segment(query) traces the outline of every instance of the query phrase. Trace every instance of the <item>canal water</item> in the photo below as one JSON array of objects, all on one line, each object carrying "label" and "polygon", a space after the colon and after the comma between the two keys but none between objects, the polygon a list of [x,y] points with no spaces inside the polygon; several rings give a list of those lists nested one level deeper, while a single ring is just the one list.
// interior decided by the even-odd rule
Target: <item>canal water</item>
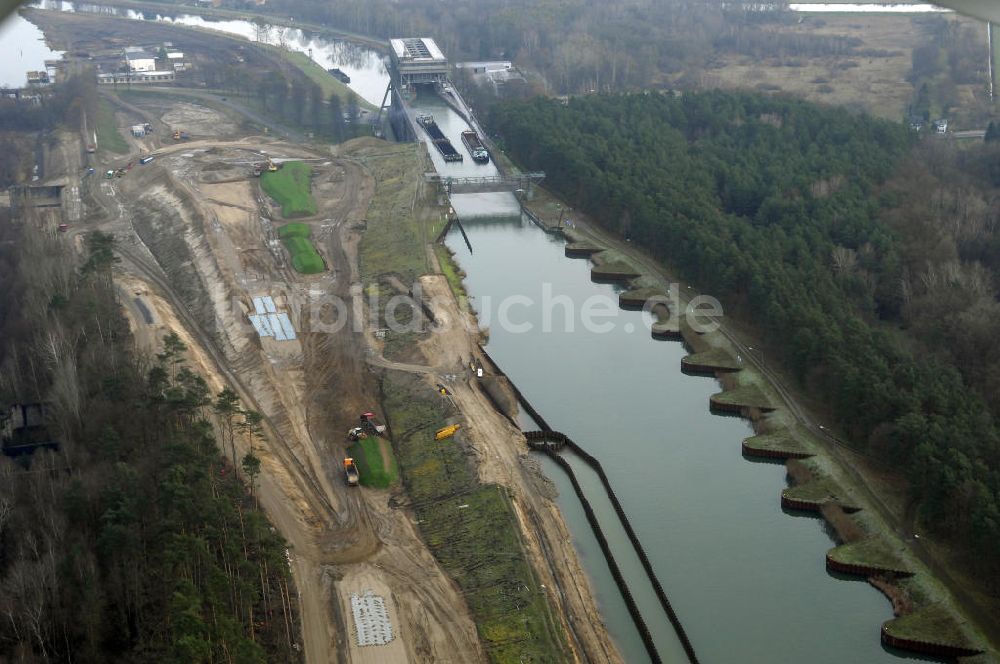
[{"label": "canal water", "polygon": [[[488,351],[554,429],[563,431],[601,462],[702,662],[840,664],[890,662],[898,658],[880,646],[879,625],[892,616],[888,601],[867,583],[836,578],[825,571],[824,554],[834,544],[819,519],[789,516],[780,509],[779,495],[786,483],[783,465],[746,462],[740,452],[740,441],[753,432],[744,420],[709,413],[709,396],[721,389],[716,379],[682,375],[679,362],[686,352],[680,343],[652,340],[646,314],[616,310],[616,287],[591,283],[588,261],[564,258],[564,243],[517,216],[475,218],[475,211],[488,216],[496,197],[469,195],[453,197],[474,250],[471,254],[457,233],[447,239],[467,275],[467,285],[489,334]],[[560,503],[597,592],[609,629],[630,663],[647,660],[571,489],[557,467],[546,461],[545,468],[560,489]],[[627,554],[628,541],[613,525],[614,516],[592,471],[570,458],[607,531],[633,591],[641,595],[642,572]],[[672,627],[647,598],[640,605],[665,661],[685,661],[673,643]],[[585,306],[615,312],[601,319],[608,331],[587,330],[581,315]],[[502,322],[501,309],[518,297]],[[545,315],[544,300],[559,303]]]},{"label": "canal water", "polygon": [[59,60],[63,53],[49,49],[45,43],[42,32],[34,25],[15,12],[0,22],[0,87],[9,87],[20,88],[26,84],[26,72],[30,70],[45,71],[44,60]]}]

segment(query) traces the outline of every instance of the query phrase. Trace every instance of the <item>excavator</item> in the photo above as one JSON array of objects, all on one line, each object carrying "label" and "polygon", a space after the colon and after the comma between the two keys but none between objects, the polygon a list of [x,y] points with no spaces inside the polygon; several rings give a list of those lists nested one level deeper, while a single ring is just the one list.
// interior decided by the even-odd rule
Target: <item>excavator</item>
[{"label": "excavator", "polygon": [[379,424],[375,421],[375,414],[372,412],[367,412],[360,415],[359,420],[359,426],[350,429],[348,433],[348,438],[352,441],[356,441],[371,437],[378,437],[384,434],[387,426]]}]

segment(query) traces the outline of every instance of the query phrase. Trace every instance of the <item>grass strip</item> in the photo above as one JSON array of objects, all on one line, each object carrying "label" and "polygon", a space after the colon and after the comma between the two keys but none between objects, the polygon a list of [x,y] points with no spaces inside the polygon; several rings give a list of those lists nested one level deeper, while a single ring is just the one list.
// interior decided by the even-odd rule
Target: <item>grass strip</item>
[{"label": "grass strip", "polygon": [[295,270],[303,274],[313,274],[325,271],[325,264],[309,238],[311,230],[308,225],[300,223],[292,223],[281,227],[278,231],[279,237],[290,253],[292,264]]},{"label": "grass strip", "polygon": [[462,311],[467,311],[469,307],[468,296],[464,286],[464,281],[465,274],[455,261],[453,252],[445,246],[440,244],[435,244],[434,249],[437,256],[441,271],[445,278]]},{"label": "grass strip", "polygon": [[375,192],[367,212],[367,225],[360,244],[360,269],[363,282],[369,285],[385,274],[396,274],[405,284],[411,284],[418,276],[427,273],[426,232],[412,210],[424,170],[423,146],[416,143],[391,145],[374,139],[360,139],[350,145],[345,152],[362,162],[375,179]]},{"label": "grass strip", "polygon": [[433,433],[448,420],[444,401],[417,377],[390,372],[382,381],[383,403],[394,438],[401,475],[412,502],[422,536],[441,565],[461,588],[491,662],[566,662],[564,639],[550,612],[545,593],[540,588],[521,545],[515,515],[502,487],[481,483],[459,438],[435,442]]},{"label": "grass strip", "polygon": [[264,172],[261,176],[261,185],[265,192],[281,205],[283,217],[288,218],[316,215],[317,211],[316,201],[311,193],[311,167],[302,162],[293,161],[284,163],[276,172]]},{"label": "grass strip", "polygon": [[128,144],[118,130],[116,121],[114,108],[108,100],[102,97],[98,102],[95,131],[96,129],[99,148],[118,154],[126,154],[129,150]]},{"label": "grass strip", "polygon": [[359,482],[365,486],[384,489],[389,487],[396,481],[398,474],[397,464],[391,450],[387,449],[389,460],[389,467],[384,462],[382,451],[382,439],[370,437],[355,443],[349,447],[348,452],[354,459],[359,471]]}]

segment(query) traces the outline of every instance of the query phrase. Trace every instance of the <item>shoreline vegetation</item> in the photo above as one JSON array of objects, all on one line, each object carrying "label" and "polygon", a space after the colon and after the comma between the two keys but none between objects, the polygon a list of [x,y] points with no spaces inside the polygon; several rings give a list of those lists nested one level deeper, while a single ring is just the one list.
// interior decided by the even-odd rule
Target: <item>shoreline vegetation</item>
[{"label": "shoreline vegetation", "polygon": [[[390,369],[380,373],[381,400],[400,476],[411,508],[416,512],[418,530],[436,560],[462,590],[490,662],[517,662],[522,657],[553,663],[567,661],[567,636],[528,556],[509,491],[501,485],[480,480],[477,460],[461,430],[453,437],[435,440],[435,430],[463,416],[451,399],[446,399],[421,376]],[[413,283],[419,276],[433,272],[430,259],[437,251],[428,244],[434,239],[427,230],[437,217],[417,208],[430,204],[421,180],[429,157],[422,145],[404,144],[388,149],[384,142],[360,138],[341,147],[342,154],[359,162],[375,178],[376,188],[358,250],[361,279],[365,289],[382,289],[386,282]],[[389,355],[407,358],[421,352],[419,336],[401,336]],[[460,287],[457,271],[448,282],[449,288]],[[368,316],[379,316],[381,312],[369,311]]]},{"label": "shoreline vegetation", "polygon": [[[679,331],[691,354],[684,360],[702,372],[714,372],[725,390],[713,398],[752,420],[757,435],[745,440],[743,450],[750,456],[759,449],[762,456],[788,463],[791,486],[782,494],[798,506],[816,510],[832,528],[837,544],[828,554],[828,561],[841,562],[855,574],[864,576],[891,600],[897,618],[885,622],[883,639],[905,628],[906,639],[895,639],[895,645],[934,653],[937,645],[962,648],[967,653],[987,648],[988,638],[963,617],[963,612],[931,572],[865,498],[855,497],[857,477],[845,471],[844,459],[824,438],[797,422],[797,414],[786,407],[786,395],[775,388],[752,354],[735,345],[725,330],[702,335],[694,333],[680,317]],[[634,234],[635,212],[608,228],[584,221],[588,218],[621,219],[621,212],[602,217],[586,211],[567,215],[568,205],[543,189],[535,201],[524,203],[546,228],[567,238],[567,255],[592,258],[596,265],[614,265],[603,271],[620,277],[634,272],[637,277],[617,279],[634,291],[666,287],[666,271],[681,271],[670,259],[636,259],[635,250],[621,241],[621,233]],[[551,185],[559,188],[559,180],[552,184],[554,167],[546,168],[528,147],[512,154],[520,163],[547,171]],[[524,129],[523,122],[507,120],[498,124],[509,133]],[[925,612],[933,613],[934,620],[900,619]],[[544,140],[536,129],[530,129],[525,142]],[[569,229],[560,224],[569,215],[581,219]],[[681,288],[681,307],[696,292]],[[561,149],[548,145],[537,148],[559,154]],[[563,201],[579,205],[579,201],[563,197]]]}]

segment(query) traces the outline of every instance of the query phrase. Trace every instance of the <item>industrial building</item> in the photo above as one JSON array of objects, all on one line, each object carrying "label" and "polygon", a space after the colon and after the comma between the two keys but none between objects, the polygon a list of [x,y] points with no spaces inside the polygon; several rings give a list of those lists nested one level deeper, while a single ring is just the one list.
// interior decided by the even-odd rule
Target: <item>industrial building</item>
[{"label": "industrial building", "polygon": [[448,60],[432,38],[423,38],[395,38],[390,40],[393,71],[398,77],[397,84],[403,93],[409,91],[414,84],[443,84],[448,79],[449,69]]},{"label": "industrial building", "polygon": [[155,56],[144,51],[127,48],[124,55],[130,72],[151,72],[156,70],[156,61]]}]

